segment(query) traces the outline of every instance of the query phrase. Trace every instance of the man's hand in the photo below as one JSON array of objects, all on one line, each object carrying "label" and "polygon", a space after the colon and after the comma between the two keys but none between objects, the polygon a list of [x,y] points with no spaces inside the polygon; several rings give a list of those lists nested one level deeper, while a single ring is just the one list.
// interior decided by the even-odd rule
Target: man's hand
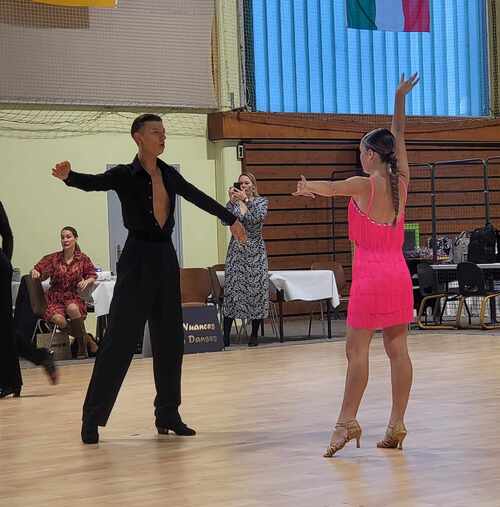
[{"label": "man's hand", "polygon": [[231,232],[234,237],[241,243],[245,243],[247,239],[247,235],[245,229],[239,220],[236,220],[230,227]]},{"label": "man's hand", "polygon": [[57,163],[53,169],[52,170],[52,175],[57,178],[63,181],[66,180],[71,170],[71,165],[69,161],[62,161],[64,162]]},{"label": "man's hand", "polygon": [[31,272],[31,277],[34,279],[39,279],[41,275],[40,272],[34,269]]}]

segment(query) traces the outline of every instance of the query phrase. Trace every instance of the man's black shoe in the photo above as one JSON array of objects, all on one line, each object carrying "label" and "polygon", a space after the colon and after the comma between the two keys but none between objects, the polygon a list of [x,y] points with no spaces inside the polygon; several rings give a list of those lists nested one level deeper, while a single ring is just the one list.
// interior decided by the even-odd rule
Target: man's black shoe
[{"label": "man's black shoe", "polygon": [[156,425],[159,434],[166,435],[171,431],[180,436],[192,436],[196,435],[196,431],[188,426],[180,419],[170,422],[157,422]]},{"label": "man's black shoe", "polygon": [[81,439],[84,444],[97,444],[99,440],[98,425],[83,421],[82,425],[81,434]]}]

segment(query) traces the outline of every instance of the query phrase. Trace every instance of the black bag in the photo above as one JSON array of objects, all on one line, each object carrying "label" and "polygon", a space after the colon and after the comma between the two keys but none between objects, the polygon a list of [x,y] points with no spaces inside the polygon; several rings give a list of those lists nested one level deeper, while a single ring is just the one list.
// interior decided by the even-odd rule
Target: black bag
[{"label": "black bag", "polygon": [[469,243],[467,260],[476,264],[487,263],[492,263],[496,262],[497,231],[491,223],[486,223],[484,227],[475,229],[471,234]]}]

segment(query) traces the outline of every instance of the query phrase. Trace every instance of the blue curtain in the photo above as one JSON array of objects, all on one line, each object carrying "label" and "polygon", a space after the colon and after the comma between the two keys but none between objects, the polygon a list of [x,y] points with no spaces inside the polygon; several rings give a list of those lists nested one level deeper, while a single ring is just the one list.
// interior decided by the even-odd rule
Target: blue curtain
[{"label": "blue curtain", "polygon": [[407,101],[407,113],[413,115],[481,116],[489,114],[488,87],[486,7],[485,0],[431,0],[431,33],[398,33],[351,29],[346,28],[345,0],[251,0],[251,16],[254,64],[256,110],[275,112],[311,112],[369,114],[392,114],[393,96],[400,74],[418,71],[422,79]]}]

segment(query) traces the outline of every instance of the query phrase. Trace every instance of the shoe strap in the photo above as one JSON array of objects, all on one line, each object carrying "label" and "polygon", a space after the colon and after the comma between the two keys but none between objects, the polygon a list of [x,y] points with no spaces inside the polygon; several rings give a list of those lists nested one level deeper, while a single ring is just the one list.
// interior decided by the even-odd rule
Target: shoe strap
[{"label": "shoe strap", "polygon": [[335,428],[344,428],[348,429],[350,427],[358,427],[359,425],[356,419],[353,419],[348,421],[342,422],[337,422],[335,426]]},{"label": "shoe strap", "polygon": [[335,429],[341,429],[346,431],[347,437],[347,438],[351,439],[355,434],[361,431],[359,424],[356,419],[354,419],[347,421],[343,422],[339,422],[335,425]]},{"label": "shoe strap", "polygon": [[388,424],[387,429],[390,430],[394,430],[395,428],[400,429],[402,429],[406,431],[406,428],[403,422],[397,422],[397,423],[390,425],[392,424]]}]

